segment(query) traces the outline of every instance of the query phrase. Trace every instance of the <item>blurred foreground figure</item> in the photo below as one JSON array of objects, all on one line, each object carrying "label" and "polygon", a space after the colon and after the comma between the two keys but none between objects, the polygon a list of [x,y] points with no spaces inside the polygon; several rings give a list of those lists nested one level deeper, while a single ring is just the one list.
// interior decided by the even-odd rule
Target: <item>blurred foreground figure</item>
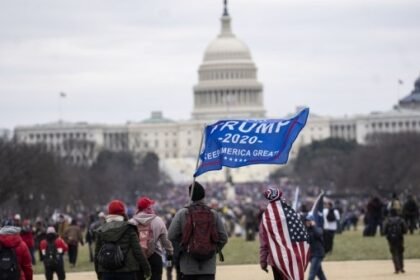
[{"label": "blurred foreground figure", "polygon": [[282,193],[276,188],[270,188],[264,192],[264,197],[270,201],[270,202],[263,214],[259,229],[260,247],[260,265],[262,270],[268,272],[267,266],[270,265],[272,268],[274,280],[285,280],[289,279],[298,280],[303,280],[308,261],[309,246],[306,228],[295,210],[294,210],[281,199]]},{"label": "blurred foreground figure", "polygon": [[54,273],[56,273],[59,280],[65,280],[65,273],[63,257],[64,253],[68,251],[68,247],[64,240],[59,237],[56,232],[54,227],[48,227],[46,234],[46,239],[41,241],[40,246],[40,251],[43,257],[43,259],[46,280],[53,280]]},{"label": "blurred foreground figure", "polygon": [[20,233],[20,228],[13,226],[5,226],[0,229],[0,274],[4,279],[13,280],[32,280],[33,278],[32,262],[29,250],[26,244],[22,240]]},{"label": "blurred foreground figure", "polygon": [[399,217],[396,209],[390,209],[390,217],[385,221],[384,228],[384,234],[387,238],[394,265],[395,270],[394,274],[398,274],[399,272],[404,273],[403,253],[404,251],[404,236],[407,232],[407,227],[403,219]]}]

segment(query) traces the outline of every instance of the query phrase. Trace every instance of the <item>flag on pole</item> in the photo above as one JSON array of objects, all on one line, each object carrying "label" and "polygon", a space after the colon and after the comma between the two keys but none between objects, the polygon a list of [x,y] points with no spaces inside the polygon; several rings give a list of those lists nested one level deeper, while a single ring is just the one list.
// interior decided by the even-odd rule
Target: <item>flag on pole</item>
[{"label": "flag on pole", "polygon": [[270,202],[263,214],[262,218],[263,228],[267,233],[271,256],[272,256],[275,267],[285,276],[287,280],[304,280],[304,273],[308,264],[309,256],[308,234],[304,225],[298,214],[288,205],[282,199]]},{"label": "flag on pole", "polygon": [[310,216],[311,214],[314,218],[315,222],[317,226],[323,228],[324,222],[323,214],[324,202],[324,192],[320,192],[322,193],[319,195],[315,201],[311,210],[309,213]]},{"label": "flag on pole", "polygon": [[299,195],[300,189],[298,186],[296,189],[295,196],[293,204],[293,207],[292,208],[296,211],[298,207],[299,199]]},{"label": "flag on pole", "polygon": [[66,93],[62,92],[60,92],[59,95],[60,97],[64,98],[68,95]]},{"label": "flag on pole", "polygon": [[205,127],[204,136],[204,146],[199,156],[200,162],[194,176],[195,177],[212,170],[219,170],[224,166],[233,168],[255,164],[282,164],[288,161],[290,151],[294,142],[305,125],[309,114],[309,108],[305,108],[296,115],[288,119],[241,120],[222,120]]}]

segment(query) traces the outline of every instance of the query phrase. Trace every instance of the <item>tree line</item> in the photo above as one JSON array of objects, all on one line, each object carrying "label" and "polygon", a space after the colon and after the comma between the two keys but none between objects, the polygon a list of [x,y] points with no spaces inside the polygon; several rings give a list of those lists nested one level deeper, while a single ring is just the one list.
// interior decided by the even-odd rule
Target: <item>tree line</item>
[{"label": "tree line", "polygon": [[398,134],[376,134],[369,137],[364,145],[360,145],[353,141],[331,138],[320,141],[315,141],[311,144],[300,149],[298,156],[294,162],[288,168],[279,170],[271,177],[276,178],[287,175],[302,185],[316,186],[342,194],[377,195],[386,195],[393,192],[418,194],[420,190],[420,133],[400,133]]},{"label": "tree line", "polygon": [[74,213],[99,209],[111,199],[117,198],[133,204],[136,198],[141,195],[157,191],[161,188],[166,177],[159,170],[159,160],[157,154],[149,153],[138,156],[128,152],[115,152],[104,150],[99,153],[96,160],[91,166],[75,165],[47,150],[45,146],[39,145],[29,145],[12,141],[0,141],[0,202],[2,215],[20,213],[26,217],[32,217],[49,215],[56,210]]}]

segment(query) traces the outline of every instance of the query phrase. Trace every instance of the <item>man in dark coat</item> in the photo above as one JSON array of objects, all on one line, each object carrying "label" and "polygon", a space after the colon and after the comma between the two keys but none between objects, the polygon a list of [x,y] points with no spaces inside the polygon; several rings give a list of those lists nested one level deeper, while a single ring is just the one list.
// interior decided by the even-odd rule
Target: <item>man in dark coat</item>
[{"label": "man in dark coat", "polygon": [[[179,258],[181,274],[184,280],[214,280],[216,271],[216,254],[213,254],[210,259],[199,261],[186,251],[186,249],[182,246]],[[181,244],[184,228],[187,221],[188,208],[183,208],[178,211],[173,219],[168,231],[168,236],[174,245]],[[213,213],[215,225],[218,236],[218,240],[216,246],[219,253],[227,242],[228,237],[221,219],[217,212],[214,210],[209,210]],[[203,186],[197,182],[195,182],[193,191],[191,184],[188,191],[192,192],[192,207],[205,207],[204,199],[205,197],[205,190]]]},{"label": "man in dark coat", "polygon": [[316,226],[315,220],[312,215],[307,215],[305,219],[305,223],[307,230],[309,236],[308,241],[310,245],[311,259],[311,263],[308,280],[314,280],[316,276],[321,280],[326,280],[326,278],[322,268],[322,261],[325,255],[323,236],[323,228]]},{"label": "man in dark coat", "polygon": [[395,270],[395,274],[401,273],[405,273],[403,260],[404,244],[404,236],[407,232],[407,227],[403,219],[399,217],[396,209],[390,209],[390,217],[385,221],[384,226],[384,234],[387,238],[394,265]]}]

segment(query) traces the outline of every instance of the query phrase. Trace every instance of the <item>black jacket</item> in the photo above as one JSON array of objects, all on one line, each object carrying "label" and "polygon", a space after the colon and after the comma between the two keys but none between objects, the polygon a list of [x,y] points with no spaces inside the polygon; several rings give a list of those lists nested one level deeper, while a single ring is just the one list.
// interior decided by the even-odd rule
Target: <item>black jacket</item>
[{"label": "black jacket", "polygon": [[323,234],[323,230],[319,227],[315,226],[312,226],[307,228],[308,236],[309,236],[308,241],[310,245],[310,248],[311,256],[318,257],[324,257],[325,253],[324,246]]},{"label": "black jacket", "polygon": [[111,272],[130,272],[141,271],[146,275],[150,275],[150,266],[140,246],[136,228],[123,221],[112,221],[106,223],[100,227],[96,232],[95,257],[95,269],[98,275],[104,272],[110,272],[97,263],[97,257],[102,245],[108,242],[117,242],[126,256],[124,267]]}]

